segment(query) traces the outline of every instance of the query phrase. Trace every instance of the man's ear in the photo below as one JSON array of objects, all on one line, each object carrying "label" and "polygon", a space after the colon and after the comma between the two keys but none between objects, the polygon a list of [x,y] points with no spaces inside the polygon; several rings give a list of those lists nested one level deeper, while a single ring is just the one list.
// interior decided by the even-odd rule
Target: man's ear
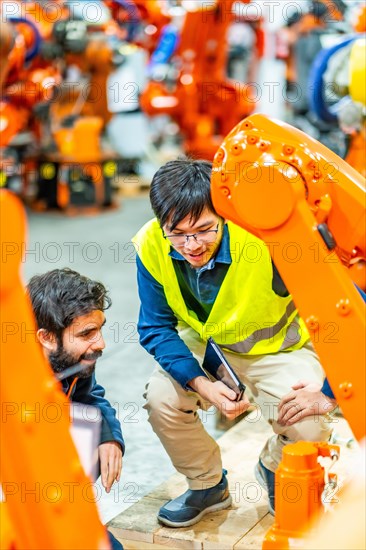
[{"label": "man's ear", "polygon": [[51,352],[56,351],[57,347],[57,339],[55,334],[46,330],[46,329],[42,328],[37,331],[37,337],[42,346],[45,350],[47,352]]}]

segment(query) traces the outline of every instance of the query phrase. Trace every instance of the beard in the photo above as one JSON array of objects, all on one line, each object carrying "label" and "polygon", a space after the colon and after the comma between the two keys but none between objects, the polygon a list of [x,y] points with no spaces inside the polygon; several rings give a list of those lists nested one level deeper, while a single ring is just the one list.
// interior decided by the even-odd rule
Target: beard
[{"label": "beard", "polygon": [[87,378],[94,373],[97,359],[102,356],[102,351],[97,351],[92,353],[86,354],[86,353],[79,356],[68,351],[61,345],[59,345],[56,351],[49,353],[49,360],[52,368],[55,373],[60,373],[67,369],[76,365],[84,359],[90,361],[94,362],[87,365],[76,375],[80,378]]}]

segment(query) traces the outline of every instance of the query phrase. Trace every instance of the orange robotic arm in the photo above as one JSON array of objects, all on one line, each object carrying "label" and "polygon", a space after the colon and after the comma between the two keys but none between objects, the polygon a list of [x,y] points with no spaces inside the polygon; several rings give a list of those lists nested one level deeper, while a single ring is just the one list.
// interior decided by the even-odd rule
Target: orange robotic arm
[{"label": "orange robotic arm", "polygon": [[0,482],[5,501],[0,504],[6,509],[1,511],[1,536],[0,547],[5,550],[31,549],[36,550],[78,550],[91,549],[106,550],[110,548],[106,532],[99,519],[91,482],[84,472],[70,435],[69,404],[44,357],[40,346],[35,339],[36,327],[31,305],[25,294],[19,273],[25,242],[25,214],[20,202],[10,191],[0,190],[2,254],[0,294],[2,303],[1,320],[2,336],[1,359],[1,400],[2,408],[0,438]]},{"label": "orange robotic arm", "polygon": [[365,350],[365,314],[363,302],[352,280],[364,288],[366,246],[365,241],[365,182],[361,175],[340,158],[320,143],[290,125],[256,114],[241,121],[225,139],[215,156],[212,180],[212,195],[216,211],[261,238],[268,246],[272,256],[304,320],[338,402],[357,438],[365,436]]},{"label": "orange robotic arm", "polygon": [[[179,43],[175,56],[179,61],[176,65],[177,78],[173,89],[164,82],[151,81],[141,95],[141,107],[148,115],[168,114],[176,119],[185,137],[185,150],[195,156],[212,159],[222,136],[226,134],[241,118],[253,112],[255,105],[254,92],[251,86],[229,79],[226,75],[227,56],[229,47],[227,35],[230,24],[236,19],[233,10],[234,0],[218,0],[214,2],[191,2],[187,4],[187,10],[179,37]],[[260,27],[256,33],[257,41],[261,39]],[[252,0],[244,0],[245,4]]]}]

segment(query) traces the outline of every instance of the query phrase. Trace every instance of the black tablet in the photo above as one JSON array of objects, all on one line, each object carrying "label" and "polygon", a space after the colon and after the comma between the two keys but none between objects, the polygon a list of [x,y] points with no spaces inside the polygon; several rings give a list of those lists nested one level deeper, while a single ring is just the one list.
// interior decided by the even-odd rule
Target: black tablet
[{"label": "black tablet", "polygon": [[205,361],[204,369],[217,380],[221,381],[231,389],[234,390],[237,395],[236,401],[240,401],[244,393],[246,386],[241,381],[227,360],[218,344],[210,337],[208,340],[208,344],[215,353],[220,362],[216,361]]}]

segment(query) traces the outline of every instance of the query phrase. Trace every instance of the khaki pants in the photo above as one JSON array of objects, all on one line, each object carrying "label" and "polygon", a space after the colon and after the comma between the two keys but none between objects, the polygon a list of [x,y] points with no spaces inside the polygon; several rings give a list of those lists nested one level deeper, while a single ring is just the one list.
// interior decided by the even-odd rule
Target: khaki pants
[{"label": "khaki pants", "polygon": [[[186,477],[190,488],[194,490],[211,487],[219,483],[222,475],[222,466],[219,446],[206,431],[197,412],[199,408],[206,410],[212,405],[204,401],[197,393],[184,390],[168,373],[158,366],[153,373],[147,385],[145,395],[149,421],[162,443],[176,469]],[[263,416],[272,426],[274,434],[266,443],[260,455],[263,464],[271,471],[275,471],[281,459],[283,445],[299,440],[324,441],[328,440],[331,432],[329,425],[322,416],[310,416],[290,427],[282,427],[276,421],[278,404],[281,398],[291,390],[291,386],[301,379],[322,384],[324,374],[318,358],[310,343],[299,350],[268,355],[240,356],[233,353],[225,352],[229,361],[245,384],[249,387]],[[184,339],[195,356],[202,365],[206,344],[200,341],[189,331]]]}]

